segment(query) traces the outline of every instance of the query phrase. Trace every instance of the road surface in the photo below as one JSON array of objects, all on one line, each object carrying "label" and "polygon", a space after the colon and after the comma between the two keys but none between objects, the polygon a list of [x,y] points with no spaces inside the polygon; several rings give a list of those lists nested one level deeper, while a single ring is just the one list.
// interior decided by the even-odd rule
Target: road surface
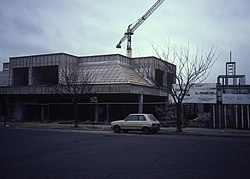
[{"label": "road surface", "polygon": [[163,178],[161,179],[173,178],[249,178],[250,174],[250,140],[245,138],[233,138],[172,135],[157,135],[127,134],[115,134],[110,131],[88,132],[89,131],[71,130],[22,129],[4,128],[0,128],[0,178],[74,178],[99,179],[108,178],[112,179],[135,178]]}]

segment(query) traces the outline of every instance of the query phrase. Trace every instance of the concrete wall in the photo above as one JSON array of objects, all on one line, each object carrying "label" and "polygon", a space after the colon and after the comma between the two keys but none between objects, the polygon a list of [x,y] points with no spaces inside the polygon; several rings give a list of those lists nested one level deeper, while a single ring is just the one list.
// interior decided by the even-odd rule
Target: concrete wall
[{"label": "concrete wall", "polygon": [[[42,80],[44,79],[39,79],[39,75],[42,78],[47,75],[44,74],[47,73],[53,73],[53,75],[55,70],[48,69],[52,66],[54,66],[52,67],[58,66],[58,68],[64,68],[73,64],[77,64],[78,60],[77,57],[70,55],[62,53],[61,53],[56,54],[38,55],[33,56],[15,57],[10,58],[9,67],[10,81],[9,83],[12,87],[12,85],[16,85],[21,83],[23,85],[43,84]],[[23,73],[21,73],[21,78],[18,77],[15,73],[23,69],[28,69],[28,76]],[[44,72],[41,71],[43,70],[38,70],[37,66],[38,67],[44,67]],[[28,83],[23,84],[25,83],[18,82],[18,80],[28,81]],[[29,79],[24,79],[24,78],[28,78]]]}]

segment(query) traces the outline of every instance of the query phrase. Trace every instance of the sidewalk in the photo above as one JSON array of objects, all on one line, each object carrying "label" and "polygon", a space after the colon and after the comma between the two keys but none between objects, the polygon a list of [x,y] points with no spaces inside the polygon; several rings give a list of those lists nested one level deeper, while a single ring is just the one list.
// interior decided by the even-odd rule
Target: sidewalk
[{"label": "sidewalk", "polygon": [[[228,137],[235,137],[246,138],[250,138],[250,130],[230,129],[221,129],[201,128],[183,128],[183,132],[179,133],[176,132],[176,128],[174,127],[162,127],[158,134],[173,135],[182,135],[203,136],[207,136]],[[48,123],[32,122],[16,122],[10,123],[9,121],[5,127],[3,123],[4,122],[0,122],[0,128],[30,128],[51,129],[67,129],[76,130],[103,131],[111,131],[111,127],[112,126],[103,124],[104,125],[96,124],[84,124],[80,123],[78,128],[74,128],[73,124],[71,123],[63,123],[63,124],[55,122]]]},{"label": "sidewalk", "polygon": [[185,135],[202,136],[209,136],[226,137],[231,137],[246,138],[250,138],[250,130],[232,129],[221,129],[203,128],[195,128],[191,127],[187,128],[182,128],[183,132],[179,133],[176,132],[176,128],[172,127],[173,128],[161,128],[161,132],[166,134]]},{"label": "sidewalk", "polygon": [[[5,127],[13,128],[32,128],[49,129],[67,129],[84,130],[111,130],[111,126],[109,125],[86,124],[82,124],[80,123],[78,128],[75,128],[73,122],[71,123],[66,123],[52,122],[48,123],[36,122],[7,122],[7,124]],[[4,127],[4,126],[3,122],[0,122],[1,129],[3,127]]]}]

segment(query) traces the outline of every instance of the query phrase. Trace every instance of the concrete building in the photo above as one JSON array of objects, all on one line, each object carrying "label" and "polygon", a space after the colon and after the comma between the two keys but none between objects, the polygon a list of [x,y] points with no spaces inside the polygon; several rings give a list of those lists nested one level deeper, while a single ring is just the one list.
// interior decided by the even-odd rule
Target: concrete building
[{"label": "concrete building", "polygon": [[61,71],[67,69],[72,69],[77,70],[79,77],[89,73],[93,78],[91,90],[87,93],[79,95],[80,100],[79,104],[80,114],[79,112],[80,121],[111,121],[115,119],[123,118],[130,113],[144,112],[149,113],[154,113],[155,106],[163,107],[166,103],[168,94],[161,88],[174,82],[175,65],[166,62],[156,57],[150,57],[130,58],[117,54],[79,57],[63,53],[50,54],[26,56],[10,58],[8,63],[3,63],[3,69],[0,73],[0,91],[1,115],[11,120],[49,121],[62,120],[73,120],[73,113],[72,102],[68,100],[54,90],[58,84],[64,83],[64,79]]},{"label": "concrete building", "polygon": [[226,63],[226,68],[225,75],[219,75],[217,78],[217,83],[208,84],[204,84],[194,85],[189,92],[189,96],[185,97],[184,103],[185,111],[185,115],[190,125],[215,128],[227,128],[246,129],[250,129],[250,85],[245,84],[245,75],[238,75],[236,72],[236,62],[232,62],[230,54],[230,61]]},{"label": "concrete building", "polygon": [[245,75],[238,75],[236,72],[236,62],[232,62],[230,53],[230,61],[226,63],[226,75],[219,75],[217,78],[217,109],[216,107],[217,114],[213,122],[213,126],[219,128],[231,128],[246,129],[250,129],[250,85],[246,85],[245,80]]}]

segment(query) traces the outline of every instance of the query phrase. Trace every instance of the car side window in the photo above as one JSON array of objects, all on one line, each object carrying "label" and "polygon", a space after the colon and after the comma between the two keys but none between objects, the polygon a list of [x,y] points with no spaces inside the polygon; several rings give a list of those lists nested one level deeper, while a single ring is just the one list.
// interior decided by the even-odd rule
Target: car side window
[{"label": "car side window", "polygon": [[153,121],[159,121],[153,116],[155,115],[150,114],[149,117],[150,120]]},{"label": "car side window", "polygon": [[128,116],[126,120],[129,121],[137,121],[138,120],[138,116],[134,115],[130,115],[132,116]]},{"label": "car side window", "polygon": [[140,115],[138,119],[140,121],[146,121],[146,119],[144,115]]}]

